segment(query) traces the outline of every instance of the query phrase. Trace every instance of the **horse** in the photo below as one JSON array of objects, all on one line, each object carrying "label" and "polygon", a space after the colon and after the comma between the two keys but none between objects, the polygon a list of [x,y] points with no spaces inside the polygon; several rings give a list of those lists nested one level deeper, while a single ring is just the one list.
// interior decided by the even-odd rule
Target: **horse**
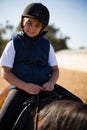
[{"label": "horse", "polygon": [[[66,118],[65,116],[64,118],[64,113],[68,113],[67,118],[64,125],[66,126],[66,124],[70,114],[72,114],[76,109],[77,111],[77,112],[76,116],[80,113],[80,110],[82,107],[83,111],[83,115],[86,116],[86,121],[84,121],[83,117],[80,121],[80,122],[83,121],[85,122],[83,126],[78,126],[78,130],[80,130],[87,130],[82,128],[87,128],[87,108],[87,103],[86,105],[77,97],[65,89],[60,86],[59,86],[63,91],[64,92],[69,94],[68,96],[62,94],[62,92],[60,95],[60,91],[58,94],[57,91],[49,92],[50,93],[46,92],[45,93],[42,97],[42,94],[36,95],[37,96],[32,96],[32,98],[24,102],[25,107],[24,108],[20,114],[14,125],[12,130],[44,130],[73,130],[74,129],[69,129],[68,129],[68,125],[66,129],[62,129],[63,125],[61,122]],[[62,115],[63,113],[63,117],[59,118],[59,115]],[[74,114],[71,116],[72,122],[74,119],[72,119],[73,115],[76,115]],[[71,124],[70,124],[69,128],[73,125]],[[77,125],[78,123],[78,118],[77,119]],[[74,130],[77,130],[77,129],[73,128],[75,129]],[[75,116],[74,118],[76,119],[76,118]],[[61,123],[61,127],[60,124],[60,122]],[[70,98],[69,95],[71,96]]]},{"label": "horse", "polygon": [[[57,119],[60,117],[58,116],[61,112],[63,114],[65,112],[71,114],[67,111],[70,109],[71,109],[70,112],[72,113],[76,110],[75,109],[79,108],[79,106],[84,106],[82,101],[81,99],[70,92],[63,87],[57,84],[56,83],[54,91],[50,92],[43,92],[37,95],[33,95],[30,99],[24,102],[24,108],[19,115],[12,129],[13,130],[46,130],[74,130],[70,129],[62,129],[63,128],[59,126],[60,124],[60,120],[61,122],[63,121],[63,117],[60,118],[62,119]],[[86,118],[87,120],[87,104],[86,106],[86,113],[85,111]],[[87,126],[87,121],[85,127],[85,122],[82,128],[86,127]],[[78,127],[78,130],[86,130],[87,129],[80,129],[80,127]],[[75,107],[73,108],[73,106],[77,106]],[[74,128],[74,129],[75,130],[77,130],[77,129]],[[72,110],[71,108],[72,108],[74,109]],[[65,116],[64,118],[66,119]],[[67,123],[66,121],[65,124]],[[83,122],[83,119],[82,120]]]},{"label": "horse", "polygon": [[[37,130],[87,130],[87,104],[83,104],[83,103],[71,100],[67,100],[63,99],[65,100],[57,100],[52,102],[47,105],[42,109],[39,111],[37,124]],[[36,126],[35,128],[34,130],[36,129]]]},{"label": "horse", "polygon": [[2,89],[0,91],[0,108],[1,108],[8,94],[10,90],[9,85],[6,86]]},{"label": "horse", "polygon": [[37,129],[40,130],[87,130],[87,104],[83,104],[83,103],[71,100],[57,100],[55,101],[54,101],[49,104],[42,109],[39,113],[38,120]]}]

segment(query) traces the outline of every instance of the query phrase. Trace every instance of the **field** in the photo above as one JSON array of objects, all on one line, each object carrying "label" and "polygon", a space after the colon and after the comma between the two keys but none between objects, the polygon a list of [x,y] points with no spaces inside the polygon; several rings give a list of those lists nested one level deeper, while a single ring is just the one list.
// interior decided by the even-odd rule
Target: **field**
[{"label": "field", "polygon": [[60,68],[60,73],[59,80],[56,82],[61,85],[68,90],[79,97],[83,100],[83,102],[87,103],[87,72],[78,71],[64,68]]}]

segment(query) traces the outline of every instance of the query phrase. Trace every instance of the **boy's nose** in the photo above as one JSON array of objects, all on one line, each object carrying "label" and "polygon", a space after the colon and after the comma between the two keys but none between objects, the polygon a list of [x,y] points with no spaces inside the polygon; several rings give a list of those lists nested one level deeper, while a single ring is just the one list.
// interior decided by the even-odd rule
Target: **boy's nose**
[{"label": "boy's nose", "polygon": [[36,28],[34,27],[36,26],[32,25],[31,24],[30,29],[34,30]]}]

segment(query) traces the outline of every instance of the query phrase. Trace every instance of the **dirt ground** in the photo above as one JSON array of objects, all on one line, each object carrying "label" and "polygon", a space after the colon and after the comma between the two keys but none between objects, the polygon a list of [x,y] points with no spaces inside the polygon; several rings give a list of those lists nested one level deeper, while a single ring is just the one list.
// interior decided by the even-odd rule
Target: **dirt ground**
[{"label": "dirt ground", "polygon": [[60,73],[59,80],[56,82],[61,85],[68,90],[74,94],[79,97],[83,100],[83,102],[87,103],[87,72],[75,70],[63,68],[60,68]]},{"label": "dirt ground", "polygon": [[[70,69],[64,68],[59,67],[60,73],[59,80],[56,82],[74,94],[79,97],[86,103],[87,103],[87,72],[78,71]],[[0,76],[0,90],[1,92],[2,88],[6,87],[8,84],[5,80],[1,78],[1,73]]]}]

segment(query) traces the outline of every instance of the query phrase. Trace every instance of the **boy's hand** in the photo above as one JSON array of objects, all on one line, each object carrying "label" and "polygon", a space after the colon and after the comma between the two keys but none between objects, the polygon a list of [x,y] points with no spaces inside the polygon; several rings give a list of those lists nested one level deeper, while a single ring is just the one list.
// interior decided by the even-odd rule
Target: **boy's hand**
[{"label": "boy's hand", "polygon": [[43,90],[43,88],[42,88],[38,85],[30,83],[27,83],[25,86],[25,90],[27,93],[37,95],[35,94],[41,93],[39,92]]},{"label": "boy's hand", "polygon": [[43,91],[53,91],[54,89],[54,84],[51,84],[53,83],[49,81],[45,83],[41,86],[43,89]]}]

